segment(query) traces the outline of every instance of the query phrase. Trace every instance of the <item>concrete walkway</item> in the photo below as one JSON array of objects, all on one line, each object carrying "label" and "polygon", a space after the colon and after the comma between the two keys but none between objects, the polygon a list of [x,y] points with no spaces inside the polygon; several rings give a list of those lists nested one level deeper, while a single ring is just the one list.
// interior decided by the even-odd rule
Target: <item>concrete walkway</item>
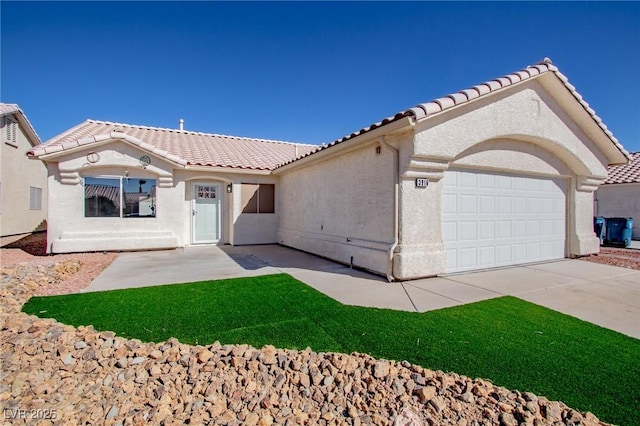
[{"label": "concrete walkway", "polygon": [[389,283],[383,278],[308,254],[276,245],[258,246],[195,246],[177,250],[121,253],[84,291],[97,291],[270,274],[285,272],[344,304],[422,312],[475,302],[505,295],[512,295],[640,339],[640,271],[621,268],[577,260],[567,260],[395,283]]}]

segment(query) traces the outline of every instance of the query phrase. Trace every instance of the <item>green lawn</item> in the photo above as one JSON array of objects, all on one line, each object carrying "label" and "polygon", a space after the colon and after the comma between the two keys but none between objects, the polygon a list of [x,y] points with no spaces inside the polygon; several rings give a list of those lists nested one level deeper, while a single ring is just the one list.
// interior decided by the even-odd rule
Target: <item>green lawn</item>
[{"label": "green lawn", "polygon": [[285,274],[83,294],[32,298],[22,307],[25,312],[76,326],[92,324],[97,330],[112,330],[121,336],[159,342],[173,336],[185,343],[208,344],[218,340],[222,343],[247,343],[257,347],[268,344],[284,348],[311,348],[316,351],[362,352],[386,359],[405,360],[425,367],[485,378],[508,388],[531,392],[561,401],[576,409],[592,412],[605,421],[631,425],[640,424],[640,341],[513,297],[504,297],[462,306],[424,313],[414,313],[343,305]]}]

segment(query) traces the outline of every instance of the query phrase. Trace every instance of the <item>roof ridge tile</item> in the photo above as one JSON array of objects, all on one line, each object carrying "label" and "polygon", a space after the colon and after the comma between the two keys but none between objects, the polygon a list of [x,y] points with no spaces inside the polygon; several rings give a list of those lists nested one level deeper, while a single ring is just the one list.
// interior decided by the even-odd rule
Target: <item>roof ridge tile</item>
[{"label": "roof ridge tile", "polygon": [[221,137],[230,139],[245,140],[251,140],[272,143],[286,144],[289,145],[315,146],[317,145],[279,140],[232,135],[202,132],[190,130],[184,130],[151,126],[133,124],[117,122],[113,122],[93,119],[88,119],[85,121],[93,123],[127,127],[141,129],[159,131],[164,131],[181,134],[187,134],[205,136]]}]

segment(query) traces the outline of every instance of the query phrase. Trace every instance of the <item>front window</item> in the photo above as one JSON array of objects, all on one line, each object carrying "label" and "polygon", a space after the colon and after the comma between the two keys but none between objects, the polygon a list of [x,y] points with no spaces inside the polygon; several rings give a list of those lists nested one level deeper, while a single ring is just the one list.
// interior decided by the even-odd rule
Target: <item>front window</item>
[{"label": "front window", "polygon": [[275,209],[275,184],[265,184],[243,183],[241,185],[241,195],[242,213],[274,213]]},{"label": "front window", "polygon": [[85,217],[156,217],[156,179],[120,177],[84,177],[84,203]]}]

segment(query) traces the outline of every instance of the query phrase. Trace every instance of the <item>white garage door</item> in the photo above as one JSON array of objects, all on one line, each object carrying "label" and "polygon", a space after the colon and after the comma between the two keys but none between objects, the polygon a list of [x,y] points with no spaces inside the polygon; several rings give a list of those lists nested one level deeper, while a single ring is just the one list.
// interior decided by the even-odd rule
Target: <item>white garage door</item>
[{"label": "white garage door", "polygon": [[563,258],[565,258],[566,181],[562,179],[549,179],[484,172],[450,170],[444,173],[442,195],[442,230],[447,259],[447,272],[455,272]]}]

